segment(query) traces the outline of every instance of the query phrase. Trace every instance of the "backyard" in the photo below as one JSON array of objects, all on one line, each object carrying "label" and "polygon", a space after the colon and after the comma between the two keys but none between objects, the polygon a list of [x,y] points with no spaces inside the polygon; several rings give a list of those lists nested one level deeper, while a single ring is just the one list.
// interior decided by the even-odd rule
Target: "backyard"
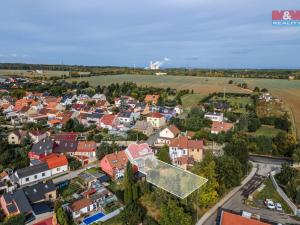
[{"label": "backyard", "polygon": [[263,124],[260,128],[253,133],[250,134],[257,137],[258,136],[265,136],[273,138],[274,137],[281,131],[283,130],[277,129],[273,126],[264,125]]},{"label": "backyard", "polygon": [[202,93],[198,93],[196,94],[189,94],[182,96],[181,100],[182,102],[183,109],[186,111],[188,111],[192,108],[197,106],[199,104],[200,100],[201,100],[207,95]]}]

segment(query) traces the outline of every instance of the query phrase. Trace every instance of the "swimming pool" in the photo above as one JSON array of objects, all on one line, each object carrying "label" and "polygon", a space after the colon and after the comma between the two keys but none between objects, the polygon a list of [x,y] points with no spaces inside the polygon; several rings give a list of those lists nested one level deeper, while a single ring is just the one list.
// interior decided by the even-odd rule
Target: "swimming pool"
[{"label": "swimming pool", "polygon": [[88,225],[93,223],[97,221],[104,216],[105,216],[105,214],[101,212],[100,212],[98,213],[97,213],[91,216],[84,219],[83,222],[84,224]]}]

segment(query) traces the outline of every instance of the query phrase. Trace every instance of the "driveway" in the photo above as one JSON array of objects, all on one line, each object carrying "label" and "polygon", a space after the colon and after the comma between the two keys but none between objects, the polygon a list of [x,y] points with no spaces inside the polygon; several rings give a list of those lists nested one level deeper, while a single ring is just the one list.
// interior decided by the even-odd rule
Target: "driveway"
[{"label": "driveway", "polygon": [[[243,203],[245,198],[255,190],[256,190],[272,170],[278,168],[284,162],[278,162],[277,159],[273,161],[267,158],[266,163],[255,163],[259,168],[254,177],[248,182],[231,198],[222,206],[222,208],[239,213],[242,211],[246,211],[248,212],[257,214],[261,216],[261,218],[279,223],[286,224],[290,223],[291,224],[300,224],[300,222],[295,220],[288,215],[275,211],[269,210],[265,208],[261,208],[259,209],[248,206]],[[219,220],[217,211],[210,218],[203,223],[203,225],[216,225],[218,220]],[[260,158],[255,161],[260,161],[264,159]]]}]

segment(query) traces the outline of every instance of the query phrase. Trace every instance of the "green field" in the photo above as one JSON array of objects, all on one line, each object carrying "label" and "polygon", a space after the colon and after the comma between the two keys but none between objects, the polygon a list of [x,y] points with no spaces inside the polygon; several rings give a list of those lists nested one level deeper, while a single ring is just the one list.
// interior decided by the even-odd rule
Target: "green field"
[{"label": "green field", "polygon": [[182,99],[182,103],[183,109],[188,111],[189,110],[193,107],[197,106],[200,101],[201,100],[206,96],[208,95],[201,93],[197,93],[199,94],[189,94],[182,96],[181,101]]},{"label": "green field", "polygon": [[[42,76],[42,74],[39,74],[34,71],[24,70],[12,70],[0,69],[0,76],[5,76],[18,75],[31,77],[38,76]],[[45,70],[43,71],[45,76],[48,77],[56,76],[61,77],[61,75],[69,75],[69,72],[67,71],[49,71]]]},{"label": "green field", "polygon": [[[300,129],[300,80],[294,80],[292,81],[280,79],[269,79],[235,78],[213,77],[204,77],[182,76],[174,76],[170,75],[166,76],[142,75],[109,75],[103,76],[86,77],[81,79],[91,82],[89,83],[94,86],[101,85],[107,85],[113,83],[119,82],[119,83],[128,81],[137,83],[138,85],[160,87],[165,88],[169,87],[179,89],[185,89],[194,90],[194,93],[197,93],[205,95],[215,92],[223,92],[225,87],[225,92],[246,93],[251,93],[251,91],[240,88],[235,84],[246,82],[251,90],[252,89],[257,86],[261,88],[266,88],[274,95],[280,98],[285,104],[286,109],[290,111],[291,117],[296,118],[294,122],[298,130]],[[233,80],[233,84],[228,84],[229,80]],[[79,78],[69,80],[75,80],[79,81]],[[300,139],[300,132],[298,132],[298,136]]]}]

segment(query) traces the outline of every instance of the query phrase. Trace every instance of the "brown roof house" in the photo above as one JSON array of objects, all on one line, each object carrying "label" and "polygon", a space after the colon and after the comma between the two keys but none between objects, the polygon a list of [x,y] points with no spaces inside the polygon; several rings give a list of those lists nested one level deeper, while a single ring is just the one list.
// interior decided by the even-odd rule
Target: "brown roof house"
[{"label": "brown roof house", "polygon": [[180,134],[180,130],[174,125],[171,125],[166,128],[160,131],[159,136],[156,141],[155,144],[155,146],[158,146],[169,145],[171,140],[178,136]]},{"label": "brown roof house", "polygon": [[127,161],[128,163],[128,158],[125,152],[126,151],[121,151],[117,152],[106,155],[101,159],[100,164],[101,169],[113,179],[118,179],[124,176],[124,171],[126,167]]},{"label": "brown roof house", "polygon": [[146,135],[149,136],[153,134],[154,130],[152,124],[146,121],[142,120],[143,121],[138,120],[133,128],[133,130],[141,132]]},{"label": "brown roof house", "polygon": [[68,210],[71,214],[74,220],[75,219],[80,218],[81,216],[93,211],[97,209],[96,208],[95,205],[94,205],[92,200],[88,198],[82,198],[84,199],[77,200],[67,206]]}]

